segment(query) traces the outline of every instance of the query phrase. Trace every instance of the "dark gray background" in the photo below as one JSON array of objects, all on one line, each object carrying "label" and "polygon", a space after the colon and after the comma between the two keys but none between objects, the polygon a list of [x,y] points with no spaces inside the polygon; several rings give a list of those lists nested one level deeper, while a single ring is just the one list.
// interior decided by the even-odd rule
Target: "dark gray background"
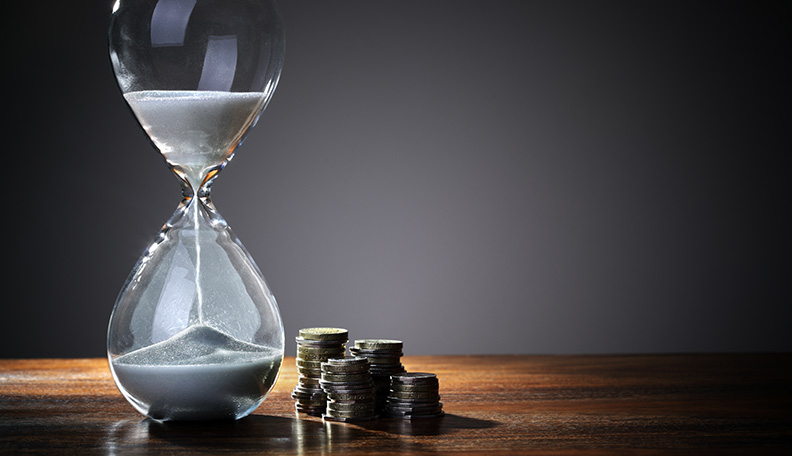
[{"label": "dark gray background", "polygon": [[[294,353],[293,337],[302,326],[339,325],[350,329],[351,338],[379,337],[404,339],[406,354],[770,351],[791,350],[789,240],[789,3],[653,2],[401,1],[282,1],[281,7],[287,35],[286,64],[275,96],[248,139],[213,187],[214,202],[259,264],[279,300],[287,336],[287,354]],[[19,27],[4,42],[6,164],[6,230],[8,276],[0,326],[0,357],[79,357],[104,355],[106,325],[117,293],[134,263],[179,202],[179,186],[133,119],[116,87],[106,50],[106,29],[112,1],[22,2],[6,17]]]}]

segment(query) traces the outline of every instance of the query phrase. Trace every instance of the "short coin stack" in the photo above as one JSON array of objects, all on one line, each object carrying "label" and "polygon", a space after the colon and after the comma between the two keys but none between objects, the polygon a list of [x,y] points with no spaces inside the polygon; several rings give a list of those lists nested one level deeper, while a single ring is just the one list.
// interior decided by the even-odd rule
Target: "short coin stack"
[{"label": "short coin stack", "polygon": [[327,404],[327,397],[320,384],[321,376],[321,364],[332,358],[344,358],[348,336],[348,330],[340,328],[307,328],[299,330],[299,335],[296,339],[297,345],[297,353],[296,362],[298,369],[298,383],[291,394],[296,403],[295,408],[299,412],[315,416],[320,416],[325,412]]},{"label": "short coin stack", "polygon": [[392,375],[390,391],[387,398],[386,412],[387,416],[407,419],[430,418],[444,415],[439,394],[439,383],[436,375],[432,373],[406,373]]},{"label": "short coin stack", "polygon": [[376,418],[375,403],[375,392],[369,369],[369,363],[366,358],[358,357],[331,359],[321,364],[321,377],[320,384],[327,397],[327,404],[323,419],[330,421],[366,421]]},{"label": "short coin stack", "polygon": [[355,341],[354,347],[350,347],[350,353],[354,356],[367,358],[370,364],[370,371],[372,379],[374,383],[376,395],[377,412],[380,413],[384,411],[391,382],[390,375],[400,374],[405,372],[404,366],[401,363],[401,356],[403,356],[403,342],[399,340],[375,339],[362,339]]}]

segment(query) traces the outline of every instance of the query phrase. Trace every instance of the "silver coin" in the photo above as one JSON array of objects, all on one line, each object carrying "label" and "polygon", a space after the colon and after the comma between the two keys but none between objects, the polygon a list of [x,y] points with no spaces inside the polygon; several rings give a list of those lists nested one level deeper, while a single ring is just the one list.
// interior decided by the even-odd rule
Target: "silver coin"
[{"label": "silver coin", "polygon": [[364,390],[366,389],[337,389],[327,389],[325,393],[329,395],[332,394],[354,394],[360,397],[377,397],[376,392],[372,389]]},{"label": "silver coin", "polygon": [[338,418],[360,418],[372,416],[376,416],[375,415],[374,409],[367,410],[353,411],[344,411],[328,409],[325,411],[325,415]]},{"label": "silver coin", "polygon": [[345,347],[346,340],[320,340],[306,339],[302,337],[296,337],[295,340],[299,347],[321,348],[340,347]]},{"label": "silver coin", "polygon": [[399,372],[392,372],[386,371],[376,370],[373,372],[370,371],[372,378],[379,382],[388,386],[391,386],[390,377],[391,375],[401,373]]},{"label": "silver coin", "polygon": [[340,350],[334,350],[333,352],[327,353],[313,353],[306,351],[298,351],[296,359],[301,359],[307,361],[313,361],[326,362],[330,358],[335,358],[343,356],[344,352]]},{"label": "silver coin", "polygon": [[299,368],[298,373],[299,371],[299,375],[301,375],[305,377],[314,378],[321,378],[321,370],[305,368]]},{"label": "silver coin", "polygon": [[369,373],[369,364],[335,364],[327,362],[323,362],[321,366],[322,373],[335,374],[354,374]]},{"label": "silver coin", "polygon": [[335,383],[326,383],[322,385],[323,392],[324,390],[327,394],[331,392],[336,393],[366,392],[369,391],[374,392],[375,390],[374,386],[370,384],[359,384],[351,385]]},{"label": "silver coin", "polygon": [[298,383],[295,387],[294,391],[311,394],[315,393],[318,394],[323,392],[320,385],[303,385]]},{"label": "silver coin", "polygon": [[349,349],[351,353],[360,356],[376,356],[395,357],[399,357],[404,356],[403,350],[399,349],[363,349],[355,347],[350,347]]},{"label": "silver coin", "polygon": [[324,372],[320,375],[322,380],[328,382],[340,382],[349,383],[365,381],[371,381],[371,375],[367,372],[362,373],[340,374],[333,374]]},{"label": "silver coin", "polygon": [[392,376],[392,381],[404,383],[436,382],[437,378],[436,374],[432,373],[415,372],[411,373],[407,373],[395,375]]},{"label": "silver coin", "polygon": [[430,378],[422,379],[418,379],[410,381],[404,381],[397,378],[403,375],[407,375],[404,373],[400,373],[398,374],[391,374],[391,384],[395,387],[427,385],[432,385],[436,386],[439,385],[439,380]]},{"label": "silver coin", "polygon": [[432,405],[420,406],[395,406],[389,403],[387,405],[387,409],[402,413],[415,413],[413,414],[424,413],[431,414],[439,412],[442,408],[442,403],[437,403]]},{"label": "silver coin", "polygon": [[392,398],[405,399],[411,400],[414,399],[430,399],[439,398],[438,391],[398,391],[390,390],[388,396]]},{"label": "silver coin", "polygon": [[332,358],[327,361],[329,364],[344,365],[369,365],[369,360],[364,357],[346,357],[344,358]]},{"label": "silver coin", "polygon": [[368,391],[362,391],[360,392],[341,393],[335,392],[329,393],[325,393],[328,400],[333,401],[344,401],[367,400],[371,400],[372,397],[376,397],[376,395],[372,394]]},{"label": "silver coin", "polygon": [[[422,387],[424,391],[431,389],[435,390],[439,389],[439,383],[435,381],[436,382],[424,382],[424,381],[413,383],[401,383],[393,380],[393,375],[391,375],[391,381],[390,386],[392,390],[399,391],[420,391]],[[410,387],[415,387],[411,390]]]},{"label": "silver coin", "polygon": [[403,342],[400,340],[378,339],[360,339],[355,341],[355,347],[362,349],[403,349]]},{"label": "silver coin", "polygon": [[309,368],[320,369],[321,365],[324,361],[316,360],[306,360],[302,358],[298,357],[295,359],[297,367],[305,367]]},{"label": "silver coin", "polygon": [[[322,341],[307,341],[305,344],[297,343],[297,353],[329,354],[346,353],[346,343],[334,342],[331,344],[323,344]],[[342,355],[336,357],[344,357]]]},{"label": "silver coin", "polygon": [[327,407],[328,411],[349,412],[369,412],[373,413],[375,408],[374,401],[366,403],[353,403],[331,402],[327,402]]},{"label": "silver coin", "polygon": [[439,389],[439,384],[404,384],[394,383],[389,385],[394,391],[407,392],[418,392],[433,391],[437,392]]},{"label": "silver coin", "polygon": [[395,402],[389,399],[387,401],[387,405],[397,409],[404,408],[432,407],[442,403],[437,400],[432,401],[420,402],[407,402],[403,401]]},{"label": "silver coin", "polygon": [[308,340],[334,340],[332,341],[342,340],[346,341],[348,338],[348,330],[342,328],[322,327],[315,327],[313,328],[304,328],[299,330],[299,337]]},{"label": "silver coin", "polygon": [[348,392],[375,391],[373,384],[370,383],[360,382],[353,384],[349,384],[342,382],[325,382],[320,385],[324,391],[328,393],[333,392]]},{"label": "silver coin", "polygon": [[320,378],[318,375],[314,377],[305,375],[301,373],[298,376],[298,384],[301,384],[305,386],[313,386],[320,387]]},{"label": "silver coin", "polygon": [[319,393],[312,393],[300,391],[296,389],[292,391],[291,396],[294,400],[298,398],[308,400],[326,400],[327,398],[326,393],[323,392]]},{"label": "silver coin", "polygon": [[400,365],[400,358],[396,357],[367,357],[371,365]]},{"label": "silver coin", "polygon": [[326,409],[326,405],[325,404],[315,405],[301,404],[297,403],[295,405],[295,409],[299,411],[316,411],[320,410],[324,411]]},{"label": "silver coin", "polygon": [[327,399],[326,394],[308,394],[297,391],[292,391],[291,397],[296,400],[298,399],[305,402],[312,401],[317,401],[326,402]]},{"label": "silver coin", "polygon": [[320,417],[326,412],[323,410],[297,410],[298,413],[307,415],[311,416]]}]

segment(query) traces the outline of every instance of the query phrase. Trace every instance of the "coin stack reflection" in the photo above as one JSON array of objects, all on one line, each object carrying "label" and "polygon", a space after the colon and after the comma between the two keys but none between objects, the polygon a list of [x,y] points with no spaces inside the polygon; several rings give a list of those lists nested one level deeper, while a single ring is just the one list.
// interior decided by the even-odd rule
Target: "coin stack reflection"
[{"label": "coin stack reflection", "polygon": [[374,383],[376,395],[377,412],[380,413],[384,411],[391,382],[391,375],[404,373],[405,369],[401,362],[401,356],[403,356],[403,342],[399,340],[379,339],[362,339],[355,340],[354,347],[350,347],[350,353],[354,356],[363,357],[367,358],[370,364],[370,371],[372,379]]},{"label": "coin stack reflection", "polygon": [[295,401],[295,407],[298,412],[304,413],[314,416],[320,416],[325,412],[327,404],[327,397],[320,384],[321,378],[321,364],[332,358],[344,358],[348,339],[348,330],[341,328],[328,328],[320,327],[300,329],[297,339],[297,353],[296,362],[298,370],[298,383],[292,393],[292,397]]}]

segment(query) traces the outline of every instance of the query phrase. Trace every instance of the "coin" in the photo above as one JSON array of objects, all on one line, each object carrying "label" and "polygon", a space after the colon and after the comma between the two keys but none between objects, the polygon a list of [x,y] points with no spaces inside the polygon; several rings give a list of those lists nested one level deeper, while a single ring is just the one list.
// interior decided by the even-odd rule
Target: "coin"
[{"label": "coin", "polygon": [[402,349],[362,349],[355,347],[350,347],[350,352],[355,354],[359,354],[359,356],[384,356],[399,357],[404,355]]},{"label": "coin", "polygon": [[298,374],[298,383],[301,383],[305,385],[310,385],[318,387],[320,386],[319,383],[320,379],[319,376],[312,376],[304,375],[303,373],[299,373],[301,374]]},{"label": "coin", "polygon": [[295,408],[298,413],[308,414],[307,415],[320,417],[321,416],[325,413],[325,409],[323,408],[318,408],[302,407],[296,406]]},{"label": "coin", "polygon": [[327,410],[338,411],[347,411],[351,412],[355,411],[370,412],[374,412],[375,405],[373,401],[364,403],[340,402],[327,402]]},{"label": "coin", "polygon": [[349,382],[366,381],[370,381],[371,379],[370,373],[368,371],[360,373],[343,373],[336,374],[323,371],[321,375],[321,379],[328,382]]},{"label": "coin", "polygon": [[342,339],[336,340],[319,340],[307,339],[300,337],[296,337],[295,340],[299,346],[303,347],[318,348],[337,348],[341,346],[345,346],[346,340]]},{"label": "coin", "polygon": [[314,328],[306,328],[299,330],[299,337],[308,340],[318,340],[325,341],[329,340],[332,341],[342,340],[346,341],[348,338],[348,331],[342,328],[322,327],[316,327]]},{"label": "coin", "polygon": [[358,340],[355,340],[355,347],[362,349],[387,349],[394,350],[396,349],[401,350],[403,347],[403,342],[399,340],[379,339],[362,339]]},{"label": "coin", "polygon": [[343,393],[339,392],[335,392],[325,393],[328,400],[331,401],[345,401],[366,400],[370,400],[373,396],[369,390],[367,391],[351,392]]},{"label": "coin", "polygon": [[296,358],[296,364],[298,367],[318,369],[321,369],[321,365],[324,361],[307,360],[300,358]]},{"label": "coin", "polygon": [[391,395],[387,395],[388,403],[396,405],[427,405],[439,402],[441,396],[437,395],[433,397],[415,399],[407,399],[395,397]]},{"label": "coin", "polygon": [[373,408],[368,410],[362,410],[346,411],[327,409],[325,415],[334,417],[351,418],[359,418],[373,416],[375,415]]},{"label": "coin", "polygon": [[391,390],[389,393],[389,397],[401,399],[415,400],[416,399],[430,399],[439,398],[438,391],[397,391]]},{"label": "coin", "polygon": [[333,365],[369,365],[369,360],[364,357],[356,357],[351,357],[329,358],[326,363]]},{"label": "coin", "polygon": [[318,341],[300,340],[300,338],[296,338],[297,342],[297,354],[308,353],[323,354],[332,355],[340,352],[340,356],[328,356],[332,358],[342,358],[346,347],[345,341]]},{"label": "coin", "polygon": [[[430,383],[418,383],[406,384],[394,381],[391,376],[390,388],[394,390],[400,391],[404,391],[439,390],[439,383],[435,381]],[[406,386],[415,386],[416,388],[410,389],[402,388]],[[422,388],[418,388],[419,386]]]},{"label": "coin", "polygon": [[391,383],[391,376],[396,374],[403,373],[404,369],[395,367],[391,368],[384,368],[376,367],[370,370],[371,375],[372,373],[372,378],[376,378],[385,384],[390,385]]},{"label": "coin", "polygon": [[339,381],[334,381],[320,380],[319,384],[327,393],[329,389],[335,392],[365,389],[371,388],[372,389],[374,388],[374,384],[371,380],[367,380],[351,382]]},{"label": "coin", "polygon": [[317,392],[302,391],[296,388],[292,391],[291,396],[294,399],[301,398],[299,399],[316,400],[326,400],[326,393],[323,392],[325,391]]},{"label": "coin", "polygon": [[436,374],[430,373],[416,372],[414,373],[406,373],[394,375],[391,376],[392,382],[411,383],[420,383],[424,382],[428,383],[433,382],[437,382]]},{"label": "coin", "polygon": [[[437,383],[433,384],[413,384],[393,383],[394,390],[402,392],[422,392],[431,391],[438,392],[439,386]],[[390,387],[390,381],[389,383],[389,389]]]},{"label": "coin", "polygon": [[382,357],[368,356],[369,364],[378,366],[381,365],[391,365],[400,364],[400,357]]},{"label": "coin", "polygon": [[330,374],[356,374],[369,373],[369,368],[368,364],[337,364],[323,363],[321,369],[322,372]]},{"label": "coin", "polygon": [[297,354],[297,358],[306,361],[315,361],[324,362],[331,358],[336,358],[344,354],[343,350],[335,350],[335,348],[332,352],[324,353],[318,353],[308,350],[301,350],[298,348]]}]

